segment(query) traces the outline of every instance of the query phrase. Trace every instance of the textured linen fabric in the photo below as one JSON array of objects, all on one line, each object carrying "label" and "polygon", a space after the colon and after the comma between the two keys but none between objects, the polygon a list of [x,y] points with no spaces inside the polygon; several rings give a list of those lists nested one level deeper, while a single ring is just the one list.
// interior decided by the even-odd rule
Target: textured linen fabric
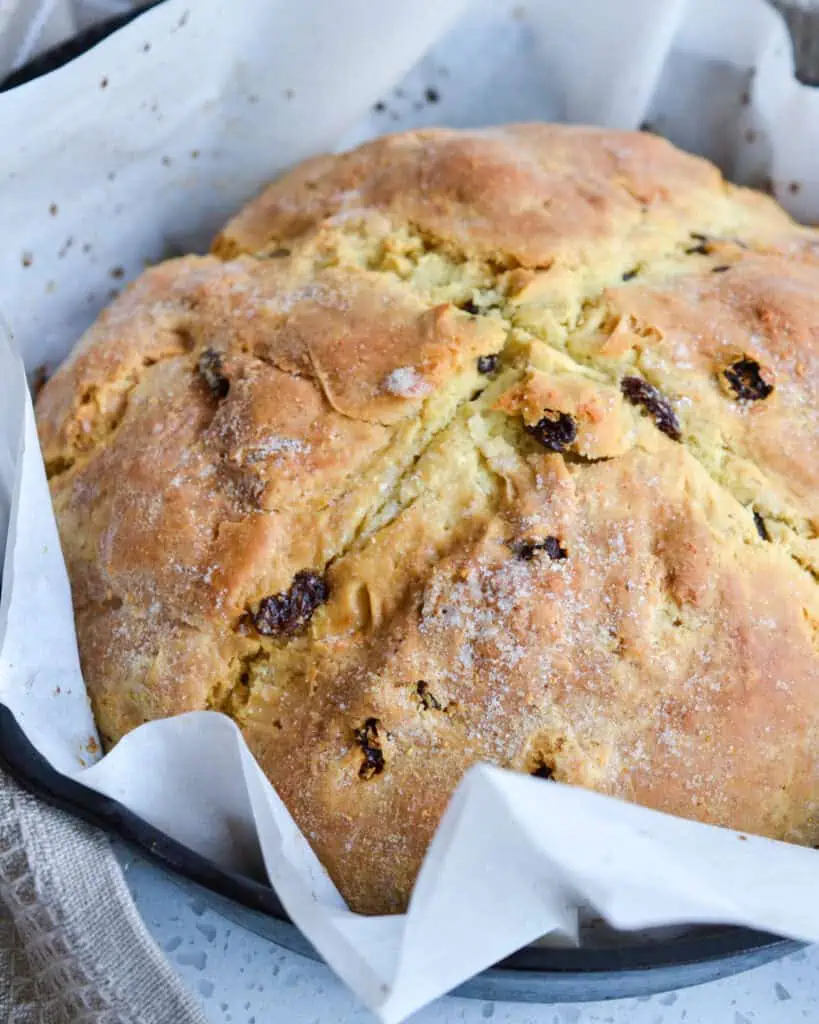
[{"label": "textured linen fabric", "polygon": [[166,1024],[204,1024],[207,1019],[150,936],[132,900],[107,838],[102,833],[35,799],[0,772],[0,1020],[6,1024]]}]

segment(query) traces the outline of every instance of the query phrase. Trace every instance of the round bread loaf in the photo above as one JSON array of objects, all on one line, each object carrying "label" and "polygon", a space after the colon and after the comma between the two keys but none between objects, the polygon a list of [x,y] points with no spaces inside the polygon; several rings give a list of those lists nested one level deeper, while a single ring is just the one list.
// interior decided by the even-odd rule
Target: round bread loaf
[{"label": "round bread loaf", "polygon": [[348,154],[313,159],[274,184],[224,228],[210,256],[173,260],[149,270],[103,314],[38,398],[39,429],[72,585],[83,668],[101,732],[108,746],[141,722],[194,709],[216,709],[229,714],[353,909],[376,914],[404,909],[427,845],[455,786],[470,765],[485,761],[706,821],[801,843],[819,843],[819,235],[796,225],[767,197],[727,185],[712,166],[648,135],[530,124],[475,132],[425,131],[381,139]]}]

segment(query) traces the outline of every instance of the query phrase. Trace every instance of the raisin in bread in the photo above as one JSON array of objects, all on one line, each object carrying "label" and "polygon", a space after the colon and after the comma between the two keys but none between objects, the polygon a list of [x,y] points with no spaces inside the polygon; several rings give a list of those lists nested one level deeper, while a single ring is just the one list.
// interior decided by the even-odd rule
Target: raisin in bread
[{"label": "raisin in bread", "polygon": [[377,913],[402,910],[436,824],[465,769],[479,760],[596,790],[676,814],[802,843],[819,843],[819,235],[796,225],[769,198],[727,185],[712,166],[650,135],[529,124],[475,132],[425,131],[384,138],[345,155],[313,159],[271,186],[225,227],[209,256],[173,260],[149,270],[101,316],[38,398],[38,424],[73,590],[82,663],[100,729],[108,746],[146,720],[209,707],[229,714],[354,910]]}]

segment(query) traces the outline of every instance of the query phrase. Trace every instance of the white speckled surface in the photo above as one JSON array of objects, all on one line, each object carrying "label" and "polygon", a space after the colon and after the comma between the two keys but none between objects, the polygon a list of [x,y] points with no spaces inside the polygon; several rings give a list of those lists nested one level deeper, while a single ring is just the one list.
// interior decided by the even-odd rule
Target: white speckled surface
[{"label": "white speckled surface", "polygon": [[[212,1024],[369,1024],[375,1019],[325,967],[280,948],[223,919],[141,859],[125,856],[123,861],[130,888],[153,936],[194,993],[198,994]],[[448,998],[436,1002],[412,1018],[414,1024],[448,1024],[452,1022],[506,1024],[790,1024],[803,1021],[819,1021],[819,951],[819,946],[747,973],[701,987],[651,997],[607,1002],[542,1006]]]}]

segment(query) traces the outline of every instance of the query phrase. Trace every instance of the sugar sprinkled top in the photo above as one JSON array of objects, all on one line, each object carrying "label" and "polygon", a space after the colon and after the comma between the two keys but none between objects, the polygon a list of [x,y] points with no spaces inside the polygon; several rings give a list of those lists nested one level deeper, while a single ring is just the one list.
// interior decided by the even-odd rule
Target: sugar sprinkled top
[{"label": "sugar sprinkled top", "polygon": [[286,453],[296,454],[309,452],[310,446],[301,440],[276,436],[271,436],[261,443],[246,450],[243,460],[248,463],[257,463],[274,456]]},{"label": "sugar sprinkled top", "polygon": [[398,368],[389,373],[384,380],[383,386],[384,390],[391,394],[402,397],[418,397],[430,391],[430,384],[424,380],[414,367],[407,366]]}]

